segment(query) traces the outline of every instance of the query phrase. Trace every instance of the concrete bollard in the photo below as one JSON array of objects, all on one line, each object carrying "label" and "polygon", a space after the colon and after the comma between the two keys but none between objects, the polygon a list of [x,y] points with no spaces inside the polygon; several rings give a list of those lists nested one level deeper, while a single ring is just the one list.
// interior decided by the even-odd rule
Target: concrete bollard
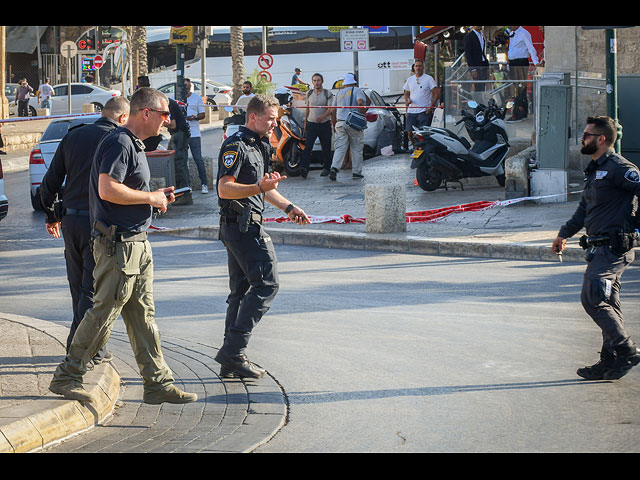
[{"label": "concrete bollard", "polygon": [[524,156],[517,155],[506,159],[505,164],[505,198],[508,199],[520,198],[529,195],[529,160]]},{"label": "concrete bollard", "polygon": [[94,104],[82,104],[82,113],[93,113],[95,112],[95,108]]},{"label": "concrete bollard", "polygon": [[50,109],[48,108],[37,108],[36,111],[37,116],[49,116],[50,114]]},{"label": "concrete bollard", "polygon": [[406,231],[406,194],[404,186],[400,185],[377,185],[374,184],[365,186],[366,229],[367,233],[383,233],[402,232]]}]

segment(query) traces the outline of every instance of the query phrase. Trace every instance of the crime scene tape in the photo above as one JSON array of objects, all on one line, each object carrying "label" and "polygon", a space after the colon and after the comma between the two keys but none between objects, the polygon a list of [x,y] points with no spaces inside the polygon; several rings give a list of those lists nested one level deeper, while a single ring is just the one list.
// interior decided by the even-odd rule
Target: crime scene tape
[{"label": "crime scene tape", "polygon": [[27,121],[42,120],[56,119],[65,118],[71,118],[87,116],[94,115],[100,115],[100,112],[92,112],[94,113],[71,114],[64,114],[44,116],[25,117],[21,117],[12,119],[0,119],[0,124],[5,123],[15,123]]}]

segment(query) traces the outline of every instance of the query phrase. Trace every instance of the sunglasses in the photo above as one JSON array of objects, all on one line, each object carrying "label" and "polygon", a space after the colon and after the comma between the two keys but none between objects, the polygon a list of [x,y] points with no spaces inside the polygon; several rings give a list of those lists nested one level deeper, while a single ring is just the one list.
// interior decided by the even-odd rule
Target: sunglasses
[{"label": "sunglasses", "polygon": [[584,134],[583,132],[582,139],[584,140],[589,136],[595,136],[597,137],[603,135],[601,134],[589,133],[585,132]]},{"label": "sunglasses", "polygon": [[149,108],[144,108],[140,110],[145,110],[157,112],[161,114],[165,119],[168,119],[170,115],[170,111],[165,111]]}]

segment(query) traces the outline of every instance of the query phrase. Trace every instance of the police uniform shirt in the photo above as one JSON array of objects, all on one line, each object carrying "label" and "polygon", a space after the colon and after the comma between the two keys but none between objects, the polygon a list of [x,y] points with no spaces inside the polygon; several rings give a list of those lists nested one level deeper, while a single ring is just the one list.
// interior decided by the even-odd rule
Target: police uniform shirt
[{"label": "police uniform shirt", "polygon": [[89,185],[88,181],[95,150],[100,141],[105,135],[118,127],[118,123],[107,117],[101,117],[92,124],[81,124],[70,129],[60,142],[49,168],[42,182],[40,190],[43,205],[50,208],[55,200],[55,196],[61,189],[64,182],[64,207],[84,211],[89,211]]},{"label": "police uniform shirt", "polygon": [[173,131],[189,131],[189,126],[186,119],[186,107],[181,106],[178,102],[173,99],[169,99],[169,110],[171,119],[175,120],[176,124],[176,129]]},{"label": "police uniform shirt", "polygon": [[613,151],[609,151],[595,161],[590,162],[584,172],[586,176],[583,194],[578,207],[572,218],[560,229],[559,236],[567,238],[575,234],[584,226],[588,235],[602,235],[623,230],[628,232],[636,228],[633,217],[634,211],[634,195],[640,195],[640,177],[639,170],[635,165]]},{"label": "police uniform shirt", "polygon": [[[118,232],[129,232],[140,233],[147,230],[151,222],[152,214],[152,206],[148,204],[132,205],[120,205],[101,199],[98,193],[98,183],[99,175],[105,173],[131,189],[150,192],[149,182],[151,177],[143,143],[131,132],[125,127],[120,127],[103,138],[94,156],[91,174],[89,197],[91,225],[97,219],[101,221],[107,226],[116,225]],[[98,235],[94,230],[93,235]]]},{"label": "police uniform shirt", "polygon": [[[254,132],[244,126],[240,126],[238,131],[224,142],[220,150],[218,165],[217,180],[228,175],[234,177],[237,183],[250,185],[258,183],[268,169],[268,164],[270,157],[270,145],[265,142]],[[253,212],[262,214],[264,207],[264,194],[259,194],[240,201],[251,206]],[[222,214],[232,214],[225,206],[232,200],[219,198],[220,210]]]}]

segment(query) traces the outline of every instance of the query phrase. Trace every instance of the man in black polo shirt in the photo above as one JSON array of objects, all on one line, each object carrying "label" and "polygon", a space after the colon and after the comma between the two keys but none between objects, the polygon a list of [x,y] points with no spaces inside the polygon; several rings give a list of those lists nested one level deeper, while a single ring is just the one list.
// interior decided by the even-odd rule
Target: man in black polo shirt
[{"label": "man in black polo shirt", "polygon": [[97,149],[93,162],[90,183],[90,217],[92,224],[93,248],[96,265],[94,272],[95,290],[93,307],[87,311],[75,334],[67,355],[56,371],[49,388],[53,392],[75,400],[91,402],[93,397],[82,387],[82,378],[86,370],[86,364],[107,341],[115,320],[121,315],[126,325],[143,382],[145,403],[185,403],[195,401],[198,395],[183,392],[175,386],[173,376],[162,355],[157,325],[154,319],[152,254],[146,231],[151,222],[153,206],[165,213],[168,203],[175,200],[172,187],[149,192],[150,173],[142,140],[157,134],[169,118],[168,101],[165,95],[151,88],[141,88],[131,97],[129,121],[104,137]]},{"label": "man in black polo shirt", "polygon": [[[105,104],[100,118],[91,124],[81,124],[71,129],[60,142],[48,170],[43,179],[40,189],[41,202],[46,215],[46,231],[55,238],[59,238],[62,229],[65,248],[65,255],[67,274],[72,300],[73,320],[67,340],[67,352],[75,332],[86,311],[93,303],[93,271],[95,264],[90,245],[91,235],[91,226],[89,216],[89,177],[95,151],[101,139],[108,133],[125,123],[129,115],[129,103],[126,98],[119,96],[111,99]],[[62,219],[54,205],[56,195],[64,193]],[[103,347],[92,360],[95,364],[103,361],[107,352]]]}]

